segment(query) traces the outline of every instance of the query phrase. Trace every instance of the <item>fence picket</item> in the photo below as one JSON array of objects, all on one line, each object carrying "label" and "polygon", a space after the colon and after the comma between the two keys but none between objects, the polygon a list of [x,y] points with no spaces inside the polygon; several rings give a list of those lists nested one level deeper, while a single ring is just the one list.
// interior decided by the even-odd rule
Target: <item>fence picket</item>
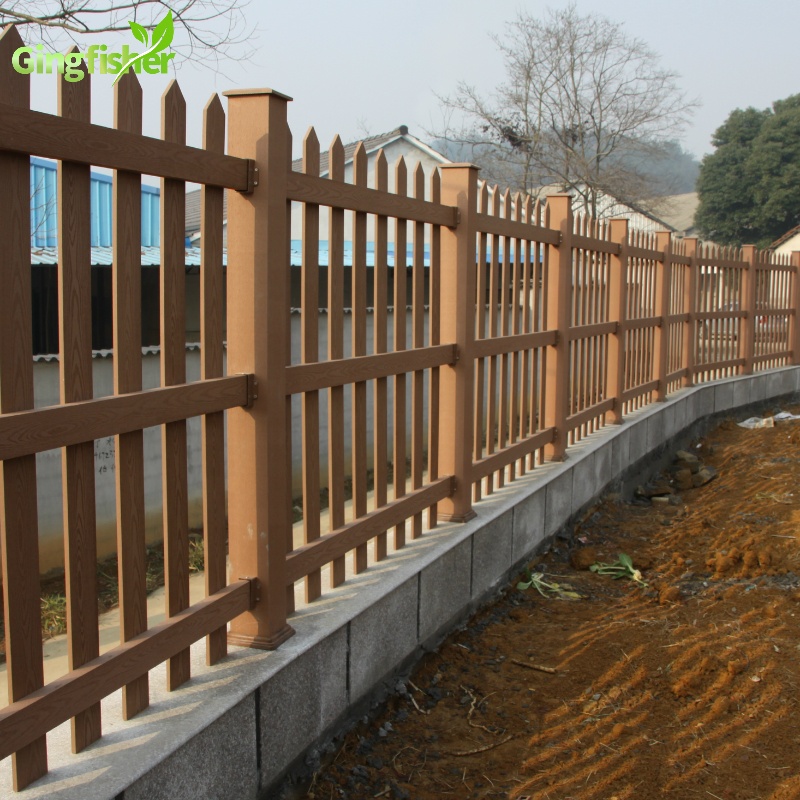
[{"label": "fence picket", "polygon": [[[164,386],[186,383],[186,336],[184,231],[185,227],[185,185],[182,180],[161,179],[161,245],[160,294],[161,382]],[[187,437],[186,420],[179,420],[162,426],[162,490],[165,570],[165,609],[167,618],[173,617],[189,606],[189,579],[188,564],[189,546]],[[186,133],[186,105],[178,84],[173,80],[162,95],[162,140],[185,145]],[[186,648],[167,662],[167,688],[172,691],[190,678],[190,653]]]},{"label": "fence picket", "polygon": [[[394,351],[407,350],[407,327],[406,322],[407,290],[407,223],[405,219],[398,217],[395,222],[394,266]],[[398,500],[406,494],[406,460],[407,456],[406,433],[406,389],[407,379],[404,372],[394,377],[393,414],[393,473],[394,499]],[[395,164],[395,193],[402,198],[408,195],[408,185],[407,168],[402,155]],[[405,546],[405,523],[395,526],[394,533],[394,547],[397,551]]]},{"label": "fence picket", "polygon": [[[222,303],[224,282],[222,257],[223,251],[223,188],[204,185],[201,189],[201,267],[200,300],[201,380],[223,377],[224,308]],[[225,496],[224,431],[224,412],[218,412],[201,417],[203,489],[203,531],[205,592],[208,597],[227,586],[226,561],[227,520]],[[219,96],[215,93],[205,106],[203,114],[203,149],[210,153],[225,154],[225,115]],[[210,633],[206,639],[206,660],[208,665],[214,665],[227,654],[227,625]]]},{"label": "fence picket", "polygon": [[[0,462],[0,540],[2,559],[8,689],[9,700],[13,703],[43,686],[43,672],[40,615],[37,495],[35,455]],[[3,257],[0,261],[0,292],[4,305],[0,322],[0,414],[32,408],[34,403],[33,385],[30,261],[30,162],[27,156],[0,151],[0,240],[3,244]],[[11,70],[11,54],[24,44],[13,25],[0,33],[0,102],[21,109],[28,109],[30,102],[29,77]],[[20,791],[47,771],[46,740],[41,737],[12,755],[14,789]]]},{"label": "fence picket", "polygon": [[[303,241],[301,281],[301,343],[302,363],[311,363],[319,361],[319,205],[306,203],[303,208]],[[320,538],[320,450],[319,391],[313,390],[302,394],[302,478],[304,543],[308,544]],[[309,128],[303,143],[303,173],[318,177],[320,170],[320,151],[319,142],[314,128]],[[305,600],[310,603],[322,595],[320,570],[314,570],[305,577]]]},{"label": "fence picket", "polygon": [[[424,300],[425,278],[424,253],[425,243],[425,223],[415,222],[413,226],[412,293],[412,348],[424,348]],[[423,443],[424,439],[423,422],[423,385],[424,370],[416,370],[412,375],[411,399],[412,403],[411,414],[412,447],[411,456],[411,474],[413,491],[423,486]],[[425,200],[425,177],[422,164],[418,163],[413,175],[414,198]],[[421,512],[412,518],[412,539],[422,537],[423,523],[423,516]]]},{"label": "fence picket", "polygon": [[[387,352],[388,260],[388,218],[383,215],[377,215],[375,221],[374,270],[374,353],[379,354]],[[374,382],[374,481],[375,511],[387,504],[388,467],[388,378],[379,377]],[[375,159],[375,189],[381,192],[388,192],[388,164],[383,150],[380,150]],[[375,561],[381,561],[387,556],[387,532],[380,532],[375,540]]]},{"label": "fence picket", "polygon": [[[328,359],[343,359],[344,329],[344,272],[343,261],[344,239],[344,210],[333,207],[330,212],[328,244]],[[328,432],[329,436],[328,467],[329,530],[333,531],[345,524],[344,506],[345,456],[344,425],[344,386],[336,386],[329,389],[328,408]],[[345,161],[344,148],[340,139],[337,135],[332,142],[329,151],[329,180],[345,182]],[[345,560],[343,556],[332,561],[330,575],[331,588],[338,586],[345,581]]]},{"label": "fence picket", "polygon": [[[367,354],[367,278],[366,272],[367,226],[367,213],[356,211],[353,216],[352,261],[352,356],[362,356]],[[352,479],[354,520],[367,514],[367,381],[359,381],[352,386]],[[353,155],[353,183],[357,186],[367,187],[368,169],[367,153],[363,143],[359,143]],[[368,553],[367,543],[358,546],[354,552],[354,571],[357,575],[367,569]]]},{"label": "fence picket", "polygon": [[[59,257],[59,366],[62,404],[93,399],[92,363],[90,232],[90,171],[88,166],[62,162],[58,165]],[[97,558],[95,509],[94,450],[93,442],[85,442],[62,449],[62,500],[65,531],[65,580],[67,597],[68,662],[71,671],[99,656],[99,643],[96,577]],[[62,75],[58,83],[60,117],[87,123],[91,121],[91,78],[85,64],[80,64],[83,80],[67,82]],[[71,719],[72,752],[79,752],[101,736],[101,715],[99,702]],[[77,52],[75,45],[69,52]]]},{"label": "fence picket", "polygon": [[[141,264],[140,251],[141,229],[141,175],[117,169],[113,182],[113,306],[114,394],[140,391],[142,387],[141,342]],[[119,563],[120,630],[121,645],[147,629],[145,574],[144,466],[142,431],[133,431],[115,436],[115,472],[117,499],[117,548]],[[142,91],[134,72],[127,72],[115,86],[115,128],[131,133],[141,133],[142,107]],[[149,705],[149,681],[146,673],[123,688],[123,719],[130,719]]]}]

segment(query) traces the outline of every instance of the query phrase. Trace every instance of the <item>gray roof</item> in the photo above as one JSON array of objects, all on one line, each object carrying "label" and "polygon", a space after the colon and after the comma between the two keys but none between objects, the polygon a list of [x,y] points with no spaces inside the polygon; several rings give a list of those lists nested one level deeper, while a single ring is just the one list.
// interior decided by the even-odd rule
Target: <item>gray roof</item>
[{"label": "gray roof", "polygon": [[[199,231],[201,226],[201,190],[197,189],[186,193],[185,202],[185,232],[187,235]],[[227,219],[227,196],[228,190],[223,191],[223,219]]]}]

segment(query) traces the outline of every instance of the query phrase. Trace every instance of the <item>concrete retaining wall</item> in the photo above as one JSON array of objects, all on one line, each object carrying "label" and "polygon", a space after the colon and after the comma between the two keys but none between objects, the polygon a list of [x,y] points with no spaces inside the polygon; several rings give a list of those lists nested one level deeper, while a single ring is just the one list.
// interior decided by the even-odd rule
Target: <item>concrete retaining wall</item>
[{"label": "concrete retaining wall", "polygon": [[[712,426],[718,418],[734,413],[740,418],[773,399],[795,397],[800,387],[800,367],[718,382],[682,391],[629,417],[622,426],[610,426],[570,450],[566,462],[548,464],[476,505],[477,518],[463,525],[444,525],[291,618],[297,634],[273,654],[236,648],[221,665],[205,668],[203,644],[193,647],[193,678],[187,686],[171,694],[164,690],[164,669],[151,672],[152,706],[130,722],[121,722],[118,694],[104,700],[104,738],[77,756],[70,755],[68,724],[48,735],[51,773],[19,796],[60,800],[88,800],[92,798],[244,800],[278,796],[277,785],[291,767],[315,766],[315,751],[394,683],[392,679],[502,588],[528,557],[605,489],[656,467],[660,458]],[[10,791],[10,770],[7,759],[0,769],[0,792]]]}]

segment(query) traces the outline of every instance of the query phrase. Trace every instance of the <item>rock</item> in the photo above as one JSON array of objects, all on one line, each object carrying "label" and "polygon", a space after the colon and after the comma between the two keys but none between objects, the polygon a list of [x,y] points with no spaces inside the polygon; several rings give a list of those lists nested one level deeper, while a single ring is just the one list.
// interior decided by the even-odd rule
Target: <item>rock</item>
[{"label": "rock", "polygon": [[684,491],[694,487],[693,480],[693,472],[688,468],[684,467],[674,473],[674,480],[675,488],[679,491]]},{"label": "rock", "polygon": [[592,547],[583,547],[574,549],[570,553],[570,563],[573,568],[577,570],[587,570],[595,563],[599,560],[599,555],[596,549]]},{"label": "rock", "polygon": [[695,489],[708,483],[716,477],[717,477],[717,471],[714,467],[708,466],[704,466],[692,477],[693,483]]},{"label": "rock", "polygon": [[[675,457],[675,461],[683,464],[694,471],[700,468],[700,459],[695,455],[687,451],[681,450],[676,453]],[[692,465],[697,465],[697,469],[692,469]]]},{"label": "rock", "polygon": [[651,496],[651,502],[653,506],[661,506],[661,507],[670,505],[670,498],[667,496]]}]

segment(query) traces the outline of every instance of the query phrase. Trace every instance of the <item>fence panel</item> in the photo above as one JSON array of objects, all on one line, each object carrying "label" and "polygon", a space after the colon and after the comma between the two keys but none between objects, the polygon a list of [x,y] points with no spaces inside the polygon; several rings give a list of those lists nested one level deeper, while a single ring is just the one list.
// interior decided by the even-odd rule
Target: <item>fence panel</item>
[{"label": "fence panel", "polygon": [[[9,306],[0,319],[0,463],[5,637],[10,704],[0,712],[0,758],[12,755],[14,789],[22,789],[47,771],[46,732],[71,718],[73,749],[78,752],[100,736],[100,699],[123,688],[123,718],[130,718],[149,704],[148,671],[168,660],[170,689],[187,679],[188,646],[209,635],[208,659],[215,662],[225,652],[226,623],[251,607],[252,582],[240,579],[226,587],[223,436],[223,411],[252,401],[252,379],[246,374],[222,377],[222,187],[248,189],[252,172],[250,161],[223,155],[224,116],[218,99],[207,108],[207,152],[183,145],[185,111],[176,83],[164,97],[164,140],[140,136],[142,94],[133,72],[122,77],[116,88],[114,130],[90,124],[89,81],[59,84],[59,117],[28,111],[28,78],[12,70],[9,50],[23,45],[13,27],[0,36],[0,129],[11,129],[19,118],[31,128],[28,138],[3,134],[0,167],[3,185],[0,233],[5,255],[0,264],[0,286]],[[61,403],[34,409],[31,329],[29,197],[29,155],[65,157],[58,166],[59,304]],[[37,533],[35,454],[62,447],[69,673],[44,685],[41,637]],[[92,398],[89,168],[99,158],[114,171],[114,395]],[[94,439],[115,436],[121,645],[99,655],[95,578]],[[146,170],[166,179],[162,209],[162,388],[142,392],[140,210],[141,174]],[[168,587],[168,620],[148,630],[146,607],[142,430],[164,425],[164,508]],[[204,199],[203,375],[200,382],[185,383],[184,179],[218,181]],[[207,414],[204,432],[207,600],[188,606],[185,419]]]},{"label": "fence panel", "polygon": [[788,255],[774,255],[770,258],[768,253],[754,251],[753,256],[753,265],[755,272],[754,302],[755,316],[753,330],[754,341],[753,354],[755,370],[774,369],[791,363],[793,351],[790,335],[792,320],[797,311],[794,305],[794,283],[797,279],[797,273]]}]

